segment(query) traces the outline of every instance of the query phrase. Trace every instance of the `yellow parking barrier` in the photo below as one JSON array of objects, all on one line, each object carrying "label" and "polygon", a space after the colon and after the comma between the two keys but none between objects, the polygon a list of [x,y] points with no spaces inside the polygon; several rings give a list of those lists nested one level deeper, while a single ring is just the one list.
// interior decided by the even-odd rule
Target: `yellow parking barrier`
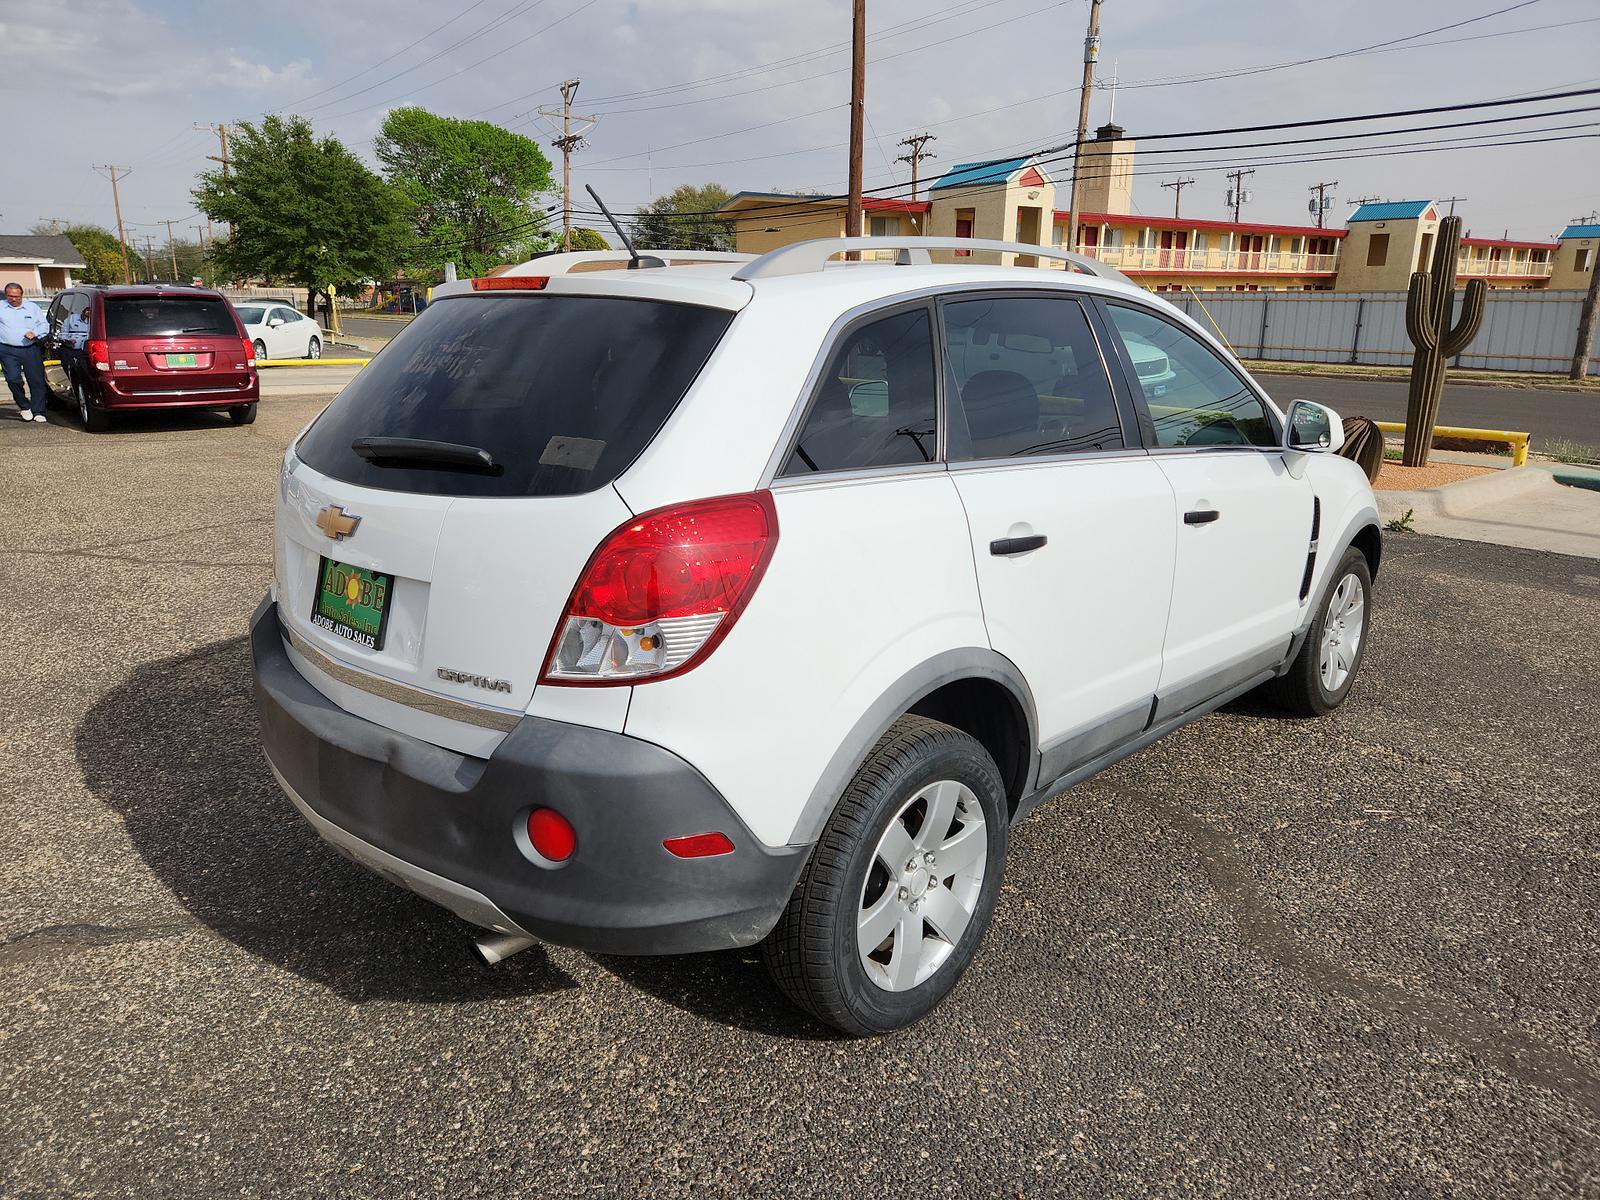
[{"label": "yellow parking barrier", "polygon": [[371,362],[371,358],[333,358],[326,357],[317,359],[270,359],[256,362],[258,369],[289,367],[312,367],[332,365],[341,366],[363,366]]},{"label": "yellow parking barrier", "polygon": [[[1514,467],[1525,466],[1528,458],[1530,434],[1526,432],[1493,430],[1445,426],[1434,426],[1434,437],[1504,443],[1511,447]],[[1376,425],[1385,433],[1404,434],[1406,427],[1404,423],[1379,421]]]}]

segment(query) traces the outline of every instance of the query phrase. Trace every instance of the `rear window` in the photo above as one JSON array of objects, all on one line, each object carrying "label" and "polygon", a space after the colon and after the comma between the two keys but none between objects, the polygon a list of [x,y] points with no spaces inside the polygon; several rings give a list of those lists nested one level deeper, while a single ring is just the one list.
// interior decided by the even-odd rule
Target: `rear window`
[{"label": "rear window", "polygon": [[164,336],[200,334],[237,336],[237,329],[226,301],[220,298],[153,297],[108,297],[105,302],[106,336],[110,338]]},{"label": "rear window", "polygon": [[[681,399],[732,320],[733,313],[696,306],[608,297],[539,295],[454,297],[433,305],[401,331],[341,393],[300,442],[296,454],[313,469],[342,481],[370,487],[431,494],[504,497],[578,494],[612,483],[651,440]],[[365,437],[427,439],[487,450],[499,473],[457,470],[407,462],[379,464],[355,454],[350,444]]]},{"label": "rear window", "polygon": [[241,322],[246,325],[261,324],[264,312],[263,307],[257,306],[236,307],[236,311]]}]

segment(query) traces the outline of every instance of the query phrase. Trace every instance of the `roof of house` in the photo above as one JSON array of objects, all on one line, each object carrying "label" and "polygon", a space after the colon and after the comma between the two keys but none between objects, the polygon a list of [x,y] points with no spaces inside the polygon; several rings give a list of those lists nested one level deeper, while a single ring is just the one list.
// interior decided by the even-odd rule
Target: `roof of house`
[{"label": "roof of house", "polygon": [[[996,161],[983,161],[957,164],[931,184],[931,190],[996,184],[1005,182],[1034,164],[1031,155]],[[1048,181],[1049,176],[1041,170],[1040,174]]]},{"label": "roof of house", "polygon": [[[1270,234],[1319,237],[1342,239],[1348,232],[1343,229],[1306,226],[1235,222],[1220,220],[1115,214],[1080,213],[1080,223],[1176,230],[1232,231],[1248,234]],[[1071,219],[1068,210],[1056,210],[1054,215],[1057,223],[1065,223]]]},{"label": "roof of house", "polygon": [[1435,202],[1431,200],[1409,200],[1403,201],[1366,203],[1361,205],[1352,213],[1346,222],[1413,219],[1421,216]]},{"label": "roof of house", "polygon": [[1570,224],[1560,233],[1559,238],[1563,240],[1573,238],[1593,238],[1600,237],[1600,224]]},{"label": "roof of house", "polygon": [[58,266],[83,267],[85,263],[71,241],[64,235],[22,235],[0,234],[0,262],[24,262]]}]

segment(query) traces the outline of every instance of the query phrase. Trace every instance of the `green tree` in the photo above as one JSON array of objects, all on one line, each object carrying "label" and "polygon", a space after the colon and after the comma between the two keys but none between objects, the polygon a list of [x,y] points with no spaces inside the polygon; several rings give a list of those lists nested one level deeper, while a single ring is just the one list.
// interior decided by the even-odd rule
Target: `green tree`
[{"label": "green tree", "polygon": [[642,250],[647,248],[731,251],[735,249],[735,226],[726,219],[708,215],[730,199],[730,193],[720,185],[712,183],[701,186],[682,185],[652,201],[635,217],[631,232],[635,245]]},{"label": "green tree", "polygon": [[[31,233],[38,235],[61,233],[69,239],[86,265],[84,270],[78,277],[84,282],[94,284],[114,284],[124,282],[121,250],[116,236],[106,229],[92,225],[73,225],[62,229],[53,223],[45,222],[32,226]],[[134,257],[130,249],[130,267]]]},{"label": "green tree", "polygon": [[258,125],[243,122],[233,135],[231,173],[205,172],[193,193],[198,206],[209,218],[231,224],[231,234],[214,239],[210,251],[217,273],[226,278],[256,278],[304,286],[314,294],[358,294],[363,280],[388,277],[395,269],[410,238],[405,197],[366,167],[333,136],[317,139],[304,118],[269,116]]},{"label": "green tree", "polygon": [[586,227],[575,227],[571,229],[570,247],[573,251],[586,250],[606,250],[612,248],[602,235],[593,229]]},{"label": "green tree", "polygon": [[442,117],[420,108],[410,107],[390,111],[373,146],[389,180],[407,199],[412,209],[416,244],[407,261],[413,272],[439,272],[446,261],[455,261],[462,275],[481,275],[501,263],[522,261],[550,243],[539,199],[552,189],[551,165],[535,141],[488,122]]}]

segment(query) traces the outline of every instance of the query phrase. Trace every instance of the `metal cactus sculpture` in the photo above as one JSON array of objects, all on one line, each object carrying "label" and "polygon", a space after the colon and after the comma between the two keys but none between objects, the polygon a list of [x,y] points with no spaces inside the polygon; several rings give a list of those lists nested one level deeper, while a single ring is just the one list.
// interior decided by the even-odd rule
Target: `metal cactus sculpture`
[{"label": "metal cactus sculpture", "polygon": [[1416,348],[1411,372],[1402,465],[1410,467],[1427,466],[1439,409],[1447,362],[1472,342],[1481,327],[1487,286],[1481,278],[1468,281],[1459,317],[1452,327],[1457,257],[1459,252],[1461,219],[1450,215],[1440,223],[1430,272],[1417,271],[1411,276],[1406,307],[1406,326],[1409,337]]}]

